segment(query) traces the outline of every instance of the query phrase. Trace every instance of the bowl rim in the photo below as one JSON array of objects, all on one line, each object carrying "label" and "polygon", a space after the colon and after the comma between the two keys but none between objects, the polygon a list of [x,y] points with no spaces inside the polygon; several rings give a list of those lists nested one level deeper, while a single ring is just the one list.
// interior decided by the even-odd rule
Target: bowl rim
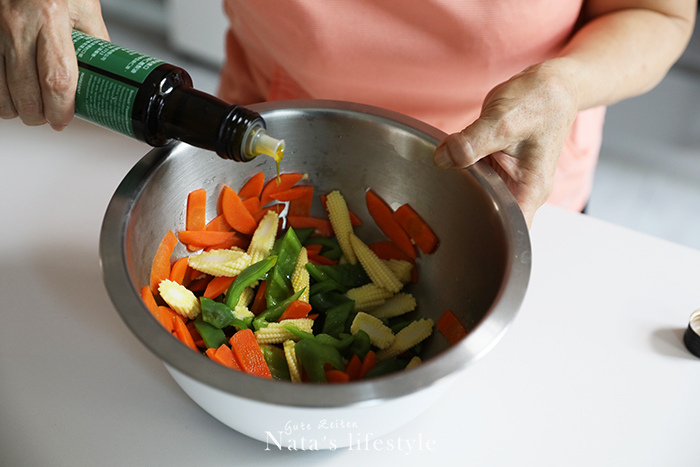
[{"label": "bowl rim", "polygon": [[[125,238],[132,209],[153,172],[169,157],[191,147],[184,143],[174,142],[164,147],[152,149],[136,163],[118,186],[106,210],[100,234],[99,250],[103,281],[114,307],[137,338],[156,356],[185,375],[203,384],[233,395],[266,403],[299,407],[342,407],[378,403],[384,400],[406,396],[443,381],[477,360],[491,349],[502,337],[513,321],[525,296],[530,276],[531,262],[531,247],[528,229],[520,209],[506,185],[489,165],[482,161],[466,169],[490,195],[503,215],[505,230],[513,234],[513,242],[506,254],[506,274],[491,307],[472,332],[456,345],[411,370],[369,380],[337,385],[301,384],[267,380],[230,370],[191,350],[172,337],[154,318],[140,298],[140,293],[130,279],[126,257]],[[362,104],[327,100],[290,100],[251,105],[250,109],[259,112],[264,119],[277,112],[294,111],[339,112],[403,127],[407,131],[417,134],[436,145],[446,136],[444,132],[416,119],[388,110]]]}]

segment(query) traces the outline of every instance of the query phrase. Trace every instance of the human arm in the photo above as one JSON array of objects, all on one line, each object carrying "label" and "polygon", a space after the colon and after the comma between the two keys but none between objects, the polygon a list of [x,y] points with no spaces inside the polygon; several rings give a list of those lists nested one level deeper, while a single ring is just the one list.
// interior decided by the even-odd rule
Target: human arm
[{"label": "human arm", "polygon": [[101,38],[108,39],[108,33],[102,18],[99,0],[0,0],[0,118],[7,119],[18,117],[27,125],[40,125],[48,122],[56,130],[63,129],[71,121],[74,111],[74,100],[78,76],[78,67],[70,30],[76,29]]},{"label": "human arm", "polygon": [[485,98],[480,117],[461,132],[448,136],[436,150],[435,163],[442,167],[466,167],[487,156],[490,163],[507,183],[521,207],[527,223],[531,225],[536,211],[551,194],[555,169],[567,135],[578,111],[601,105],[608,105],[650,90],[662,79],[684,50],[693,29],[696,5],[695,0],[590,0],[583,3],[582,25],[557,57],[532,66],[493,89]]}]

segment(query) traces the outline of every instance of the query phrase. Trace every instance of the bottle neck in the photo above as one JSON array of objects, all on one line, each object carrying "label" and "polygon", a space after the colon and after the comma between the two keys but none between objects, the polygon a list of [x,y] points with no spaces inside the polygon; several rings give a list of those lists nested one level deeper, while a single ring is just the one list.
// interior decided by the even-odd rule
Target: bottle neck
[{"label": "bottle neck", "polygon": [[167,93],[159,120],[162,122],[164,132],[168,138],[174,138],[195,146],[214,151],[222,158],[240,161],[248,161],[256,156],[246,152],[245,146],[246,140],[252,130],[257,127],[265,127],[259,114],[243,107],[229,104],[213,96],[190,87],[176,87]]}]

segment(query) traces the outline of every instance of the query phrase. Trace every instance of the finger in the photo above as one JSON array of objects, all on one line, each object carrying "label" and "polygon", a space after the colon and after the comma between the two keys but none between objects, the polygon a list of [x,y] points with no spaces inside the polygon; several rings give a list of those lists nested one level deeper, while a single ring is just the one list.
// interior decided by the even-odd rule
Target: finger
[{"label": "finger", "polygon": [[43,114],[43,107],[41,93],[41,89],[39,85],[36,64],[36,50],[33,40],[30,39],[32,32],[26,31],[22,36],[11,37],[9,42],[5,49],[5,64],[7,85],[13,105],[22,121],[28,125],[40,125],[47,122]]},{"label": "finger", "polygon": [[495,121],[483,116],[460,132],[447,136],[436,149],[434,159],[436,166],[444,168],[462,168],[470,166],[486,156],[499,151],[510,152],[513,148],[513,144],[508,132],[504,130],[502,122]]},{"label": "finger", "polygon": [[110,40],[109,34],[106,26],[103,20],[100,3],[99,1],[94,1],[86,5],[82,5],[80,10],[70,12],[73,19],[73,26],[74,28],[92,36],[106,40]]},{"label": "finger", "polygon": [[4,55],[0,55],[0,118],[7,119],[11,119],[17,117],[18,115],[11,98],[7,84],[5,69],[5,59]]},{"label": "finger", "polygon": [[46,25],[37,39],[37,69],[43,102],[45,118],[55,130],[60,130],[66,127],[72,119],[74,111],[74,101],[78,75],[77,61],[75,57],[75,51],[71,37],[70,24],[66,16]]}]

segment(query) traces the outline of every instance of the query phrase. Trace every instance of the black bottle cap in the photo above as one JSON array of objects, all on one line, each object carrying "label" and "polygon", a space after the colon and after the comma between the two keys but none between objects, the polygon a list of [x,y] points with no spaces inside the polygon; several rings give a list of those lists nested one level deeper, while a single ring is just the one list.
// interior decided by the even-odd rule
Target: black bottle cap
[{"label": "black bottle cap", "polygon": [[700,358],[700,310],[696,310],[690,317],[689,323],[684,335],[684,342],[688,350],[694,355]]}]

